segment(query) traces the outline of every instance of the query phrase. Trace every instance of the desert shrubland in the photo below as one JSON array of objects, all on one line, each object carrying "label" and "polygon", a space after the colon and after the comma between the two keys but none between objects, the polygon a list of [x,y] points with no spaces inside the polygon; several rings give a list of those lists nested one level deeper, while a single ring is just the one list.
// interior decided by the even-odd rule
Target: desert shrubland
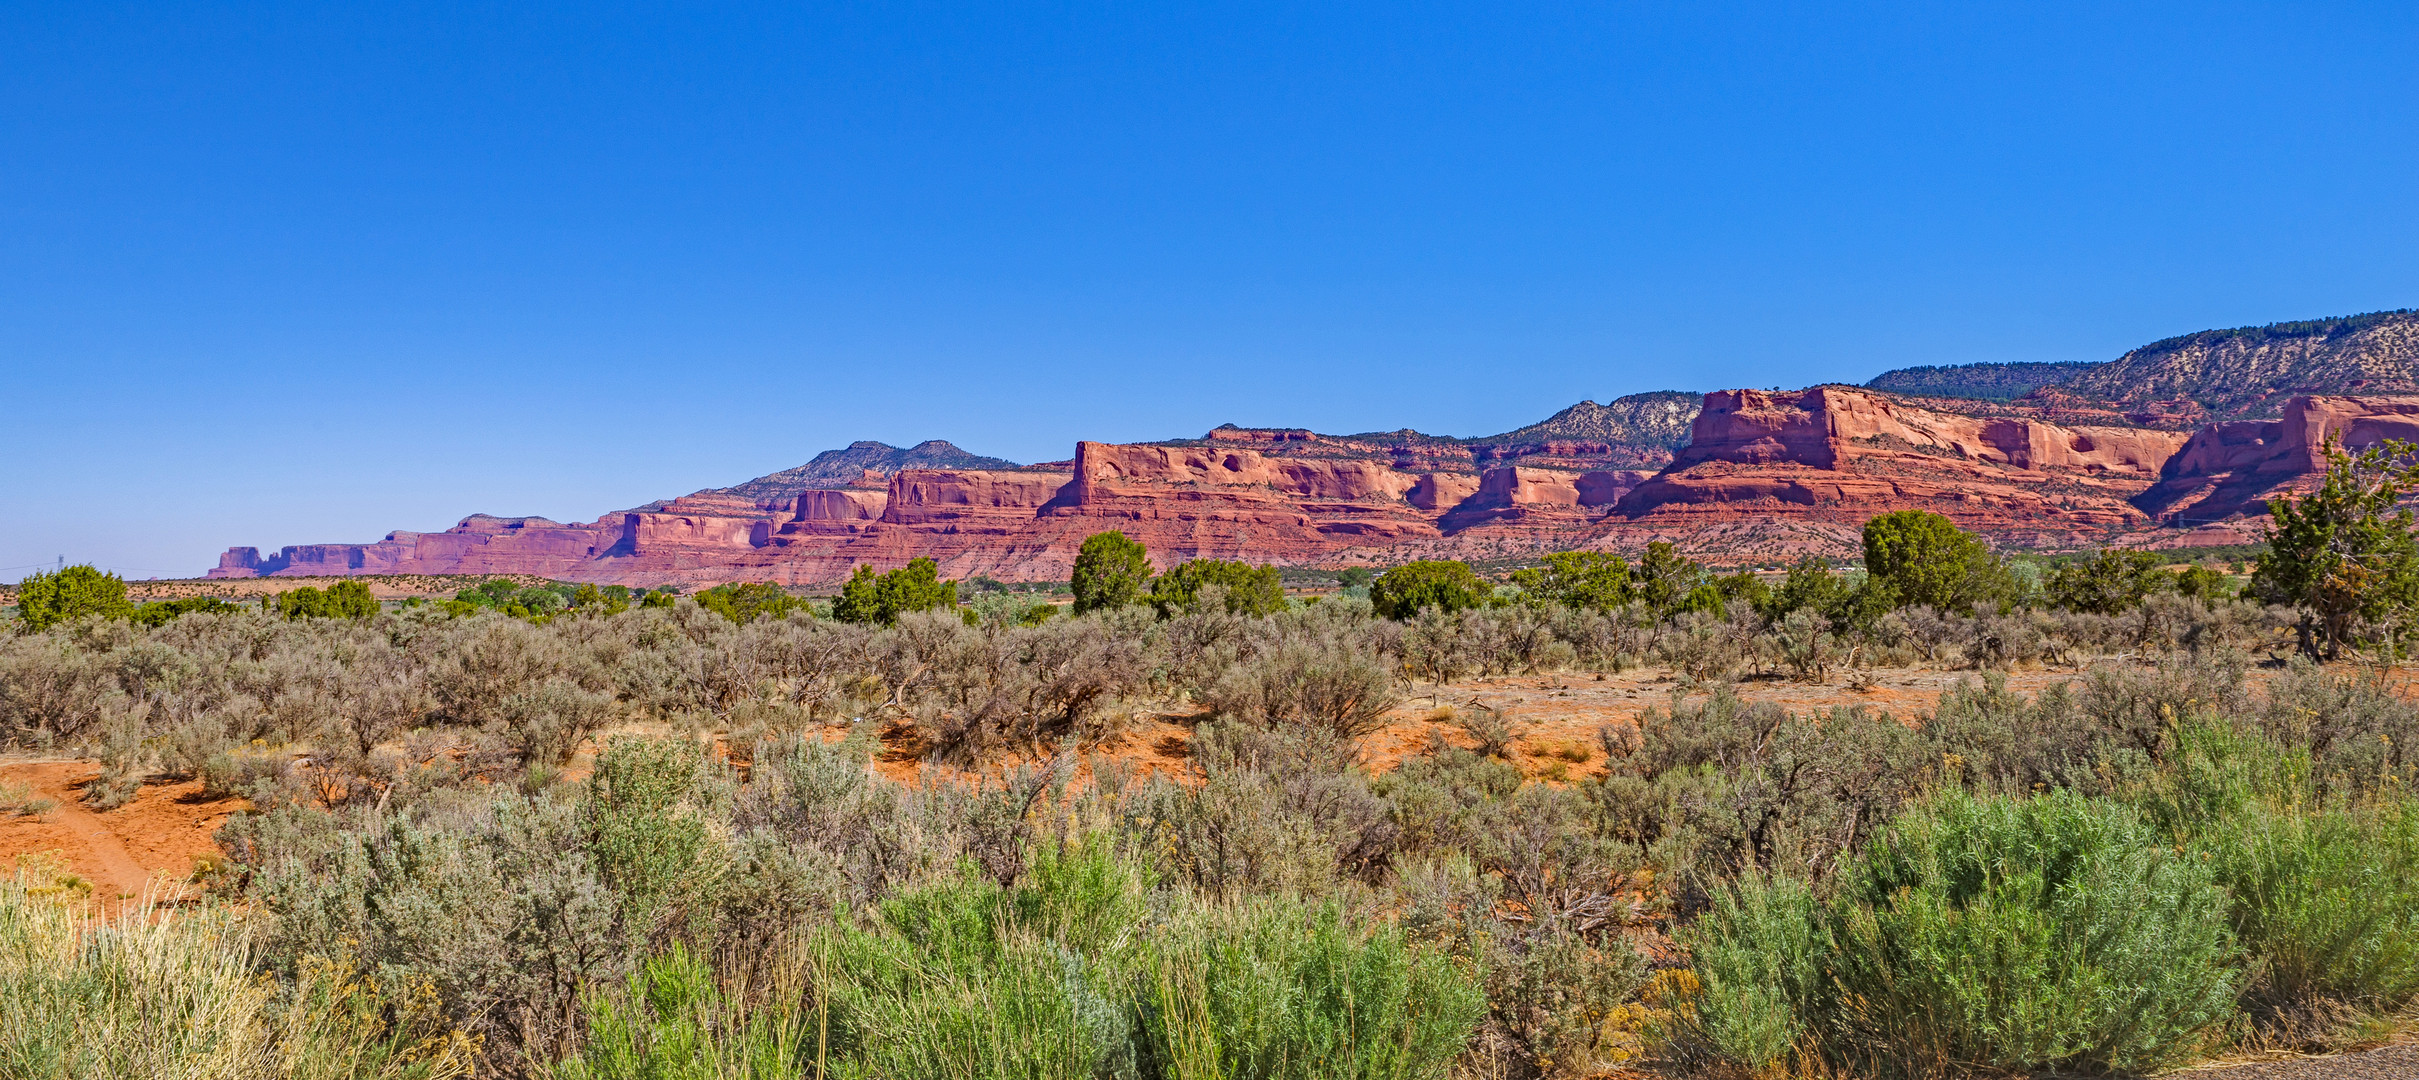
[{"label": "desert shrubland", "polygon": [[[1563,560],[1490,597],[1433,564],[1383,592],[1394,618],[1354,595],[1270,602],[1264,576],[1214,566],[1154,595],[1132,581],[1130,552],[1104,544],[1084,614],[1034,617],[1029,600],[839,620],[757,589],[683,600],[546,590],[365,613],[247,606],[144,621],[97,611],[0,636],[0,736],[16,749],[99,759],[96,807],[168,778],[251,802],[218,836],[226,852],[179,911],[118,923],[38,874],[0,895],[0,1060],[53,1076],[557,1076],[1566,1077],[1644,1059],[1675,1073],[1896,1075],[2152,1069],[2227,1048],[2344,1046],[2392,1030],[2419,997],[2418,711],[2367,667],[2301,657],[2296,611],[2158,585],[2124,559],[2067,574],[2068,607],[2023,597],[1970,546],[1924,584],[1938,604],[1899,604],[1878,580],[1803,563],[1775,583],[1709,575],[1674,554]],[[1588,739],[1530,745],[1522,719],[1454,694],[1472,680],[1614,672],[1664,667],[1673,696]],[[1927,712],[1790,708],[1748,700],[1742,681],[1853,683],[1882,667],[1963,672]],[[1181,768],[1145,770],[1115,751],[1145,724],[1186,728]],[[1365,740],[1414,712],[1441,738],[1380,772]],[[125,1039],[79,1050],[54,1037],[81,1009]],[[2016,670],[2058,675],[2037,694],[2008,688]]]}]

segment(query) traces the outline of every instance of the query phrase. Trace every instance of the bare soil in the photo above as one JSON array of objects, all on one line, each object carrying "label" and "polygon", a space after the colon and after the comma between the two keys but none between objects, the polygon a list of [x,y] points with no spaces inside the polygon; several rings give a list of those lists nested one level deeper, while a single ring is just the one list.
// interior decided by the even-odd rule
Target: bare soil
[{"label": "bare soil", "polygon": [[196,859],[219,853],[212,834],[233,814],[250,806],[239,797],[204,797],[200,781],[148,784],[126,805],[106,811],[92,809],[83,802],[83,787],[99,775],[99,762],[79,760],[0,760],[0,781],[23,786],[55,805],[39,815],[0,813],[0,856],[13,861],[19,856],[55,853],[68,869],[92,883],[94,898],[113,904],[142,897],[157,875],[170,888],[191,878]]}]

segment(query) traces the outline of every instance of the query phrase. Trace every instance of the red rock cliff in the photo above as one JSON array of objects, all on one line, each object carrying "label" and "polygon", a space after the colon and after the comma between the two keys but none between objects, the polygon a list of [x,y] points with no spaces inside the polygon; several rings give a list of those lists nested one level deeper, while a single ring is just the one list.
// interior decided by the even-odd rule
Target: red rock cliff
[{"label": "red rock cliff", "polygon": [[2164,464],[2158,483],[2133,501],[2138,508],[2169,526],[2195,526],[2266,512],[2266,501],[2278,493],[2305,491],[2315,486],[2324,468],[2324,444],[2331,438],[2347,449],[2363,449],[2388,439],[2419,442],[2419,395],[2383,395],[2375,396],[2298,396],[2286,402],[2283,419],[2270,421],[2232,421],[2204,426]]},{"label": "red rock cliff", "polygon": [[1626,518],[1679,520],[1703,516],[1776,515],[1859,521],[1881,512],[1912,507],[1935,509],[1971,527],[2037,534],[2126,527],[2144,519],[2126,500],[2149,486],[2163,463],[2187,437],[2183,433],[2119,427],[2064,427],[2026,418],[1966,415],[1912,406],[1885,394],[1829,385],[1791,394],[1743,390],[1709,394],[1686,446],[1668,469],[1624,496],[1618,508]]}]

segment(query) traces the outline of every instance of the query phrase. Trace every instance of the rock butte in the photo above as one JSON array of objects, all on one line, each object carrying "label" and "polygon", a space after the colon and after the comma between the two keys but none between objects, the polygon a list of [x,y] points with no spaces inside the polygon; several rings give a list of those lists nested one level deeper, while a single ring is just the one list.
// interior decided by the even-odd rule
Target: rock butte
[{"label": "rock butte", "polygon": [[1574,440],[1479,446],[1419,435],[1336,437],[1296,430],[1220,428],[1202,439],[1150,444],[1078,443],[1073,461],[1011,468],[902,468],[781,496],[707,491],[578,524],[476,515],[441,533],[395,532],[377,543],[296,545],[264,559],[256,548],[230,548],[210,577],[516,573],[601,583],[689,585],[738,580],[829,586],[863,563],[881,570],[930,556],[948,576],[1063,581],[1085,536],[1115,528],[1143,542],[1161,567],[1196,556],[1293,565],[1379,564],[1426,556],[1516,555],[1572,548],[1624,548],[1667,537],[1695,550],[1762,558],[1799,550],[1841,552],[1865,518],[1895,509],[1930,509],[2010,543],[2049,546],[2101,542],[2154,529],[2232,521],[2263,512],[2267,496],[2308,486],[2326,437],[2357,448],[2384,438],[2419,438],[2419,396],[2296,397],[2281,420],[2220,422],[2191,433],[2125,425],[2059,425],[2000,406],[1827,386],[1791,393],[1737,390],[1707,394],[1684,447],[1659,470],[1637,468],[1638,448]]}]

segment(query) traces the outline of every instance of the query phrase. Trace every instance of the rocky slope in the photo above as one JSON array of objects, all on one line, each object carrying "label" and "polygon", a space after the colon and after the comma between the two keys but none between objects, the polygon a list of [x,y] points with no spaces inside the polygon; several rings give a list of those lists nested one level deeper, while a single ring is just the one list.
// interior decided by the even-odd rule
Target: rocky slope
[{"label": "rocky slope", "polygon": [[2158,341],[2036,392],[2045,397],[2064,395],[2113,404],[2143,421],[2181,426],[2213,421],[2279,418],[2292,397],[2314,394],[2351,395],[2419,391],[2419,311],[2408,310],[2237,329],[2205,331]]},{"label": "rocky slope", "polygon": [[1672,454],[1687,444],[1691,425],[1701,406],[1702,395],[1693,392],[1659,391],[1620,397],[1605,405],[1585,400],[1541,422],[1498,435],[1466,440],[1478,461],[1488,462],[1589,456],[1591,464],[1601,467],[1657,469],[1670,462]]},{"label": "rocky slope", "polygon": [[929,440],[904,449],[873,441],[857,441],[845,449],[824,451],[804,465],[763,476],[731,487],[697,492],[698,496],[725,495],[765,504],[777,503],[809,490],[854,487],[880,487],[889,476],[906,469],[1017,469],[1015,462],[970,453],[945,440]]}]

